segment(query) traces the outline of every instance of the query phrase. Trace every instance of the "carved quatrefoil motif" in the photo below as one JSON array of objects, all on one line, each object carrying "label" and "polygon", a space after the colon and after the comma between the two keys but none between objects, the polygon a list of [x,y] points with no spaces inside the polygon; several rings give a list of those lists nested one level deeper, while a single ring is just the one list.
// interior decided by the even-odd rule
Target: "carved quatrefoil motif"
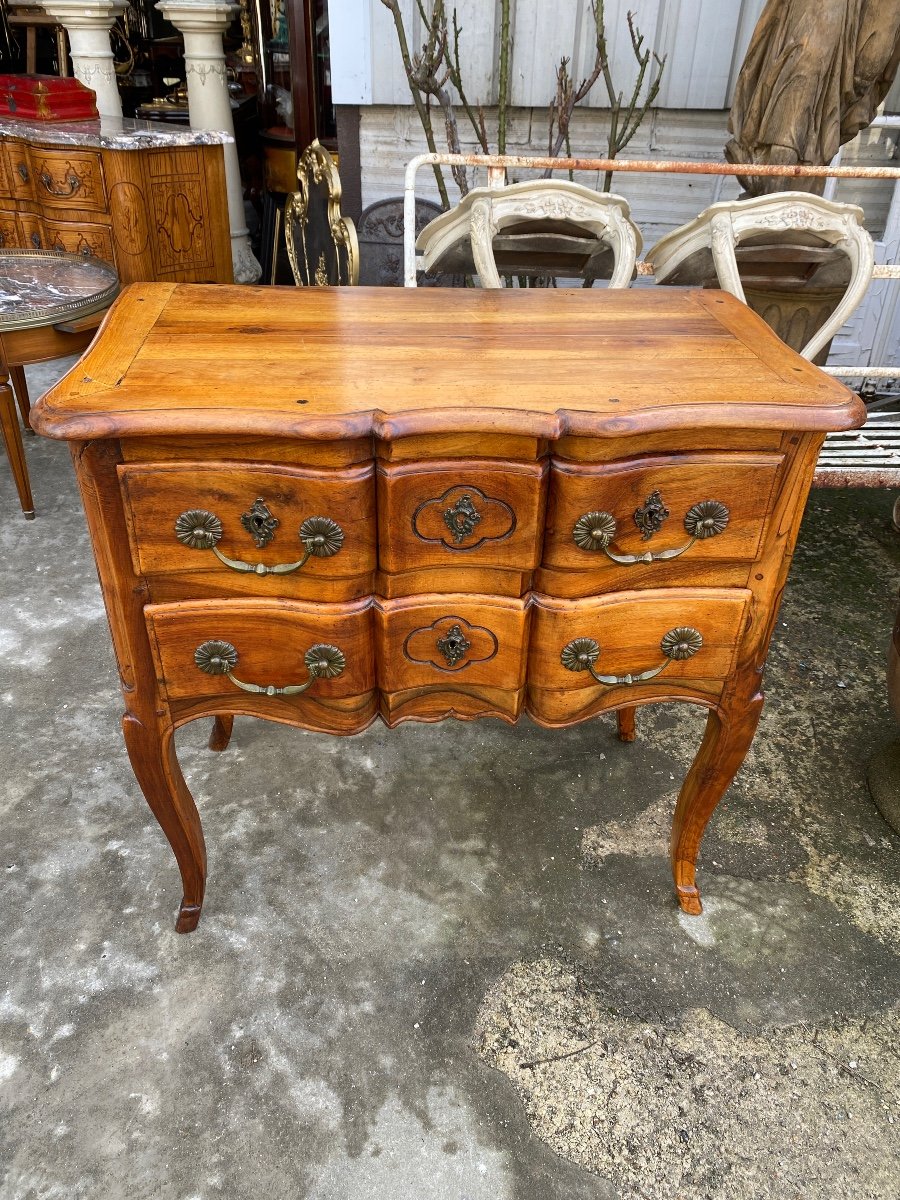
[{"label": "carved quatrefoil motif", "polygon": [[437,619],[430,625],[417,628],[408,635],[403,645],[403,653],[408,661],[431,666],[442,672],[464,670],[472,664],[491,660],[498,653],[498,641],[493,632],[485,627],[471,624],[461,617],[454,615],[447,615]]},{"label": "carved quatrefoil motif", "polygon": [[488,541],[497,541],[507,538],[515,531],[517,523],[515,512],[507,502],[490,496],[475,486],[457,485],[448,489],[440,496],[428,499],[419,504],[412,516],[413,533],[423,542],[440,543],[449,550],[464,552],[476,550]]}]

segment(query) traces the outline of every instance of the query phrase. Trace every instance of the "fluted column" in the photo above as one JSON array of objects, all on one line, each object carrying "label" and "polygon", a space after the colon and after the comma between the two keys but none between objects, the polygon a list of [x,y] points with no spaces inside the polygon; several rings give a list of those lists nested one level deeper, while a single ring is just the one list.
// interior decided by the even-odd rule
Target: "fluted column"
[{"label": "fluted column", "polygon": [[[221,0],[163,0],[155,6],[183,35],[190,124],[193,128],[224,132],[234,138],[234,126],[227,86],[222,37],[239,5]],[[237,283],[255,283],[261,276],[261,267],[250,249],[236,146],[233,140],[223,145],[234,276]]]},{"label": "fluted column", "polygon": [[59,22],[67,31],[75,77],[95,92],[98,110],[102,116],[122,117],[122,107],[115,76],[109,31],[116,17],[125,12],[126,0],[48,0],[41,4],[45,12]]}]

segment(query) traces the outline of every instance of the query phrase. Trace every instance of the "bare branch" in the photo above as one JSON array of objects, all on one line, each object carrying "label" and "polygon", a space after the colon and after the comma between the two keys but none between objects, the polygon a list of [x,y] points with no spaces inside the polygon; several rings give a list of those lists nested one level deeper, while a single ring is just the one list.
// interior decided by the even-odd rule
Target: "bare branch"
[{"label": "bare branch", "polygon": [[509,98],[509,62],[511,45],[510,38],[510,0],[501,0],[501,10],[498,83],[499,88],[498,111],[498,152],[501,156],[506,153],[507,113]]},{"label": "bare branch", "polygon": [[[421,93],[414,81],[414,70],[398,0],[382,0],[383,5],[392,13],[397,34],[401,56],[413,99],[426,137],[426,142],[431,153],[436,153],[437,149],[429,111]],[[434,164],[433,169],[443,207],[449,210],[450,204],[445,181],[439,166]]]},{"label": "bare branch", "polygon": [[463,84],[460,60],[459,40],[461,31],[458,21],[456,7],[452,12],[453,26],[453,38],[452,55],[448,55],[448,68],[450,72],[450,81],[456,90],[483,152],[489,154],[489,144],[485,127],[483,109],[479,105],[477,121],[466,95]]}]

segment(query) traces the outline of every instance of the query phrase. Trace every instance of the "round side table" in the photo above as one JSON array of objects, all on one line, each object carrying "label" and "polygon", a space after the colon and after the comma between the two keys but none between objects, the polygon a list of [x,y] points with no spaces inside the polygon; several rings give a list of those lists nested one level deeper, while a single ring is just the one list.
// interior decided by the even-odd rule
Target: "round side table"
[{"label": "round side table", "polygon": [[89,346],[103,315],[119,291],[119,279],[113,267],[98,260],[55,251],[14,249],[0,251],[0,428],[24,515],[28,520],[35,515],[23,445],[10,376],[14,382],[23,420],[28,427],[29,402],[23,366],[75,354]]}]

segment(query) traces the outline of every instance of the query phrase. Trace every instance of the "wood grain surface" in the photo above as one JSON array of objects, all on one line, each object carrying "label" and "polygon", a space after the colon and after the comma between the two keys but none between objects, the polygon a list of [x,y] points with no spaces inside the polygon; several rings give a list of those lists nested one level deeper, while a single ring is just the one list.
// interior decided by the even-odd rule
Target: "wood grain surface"
[{"label": "wood grain surface", "polygon": [[[780,344],[753,314],[728,296],[676,290],[609,292],[211,289],[154,285],[128,289],[87,355],[38,405],[32,420],[41,433],[87,439],[72,446],[123,684],[125,740],[136,777],[175,853],[185,890],[176,928],[193,929],[203,901],[207,865],[200,821],[174,754],[173,728],[201,716],[213,717],[212,747],[225,749],[236,713],[334,733],[355,733],[379,715],[387,723],[521,716],[555,728],[616,709],[620,737],[633,739],[637,706],[681,700],[708,708],[707,732],[677,800],[670,849],[676,895],[686,913],[701,911],[695,868],[704,827],[750,746],[762,706],[761,675],[824,430],[859,425],[863,407],[845,389]],[[223,523],[222,553],[247,560],[279,563],[305,515],[330,515],[348,535],[340,553],[287,576],[242,576],[174,538],[174,519],[193,506],[214,512]],[[613,552],[635,554],[686,544],[685,512],[702,500],[717,500],[730,510],[726,530],[667,562],[618,565],[574,546],[571,528],[584,511],[609,511],[618,523]],[[226,640],[239,652],[234,677],[266,688],[305,682],[304,654],[315,642],[336,644],[346,656],[345,672],[293,697],[252,694],[197,667],[194,650],[205,640]],[[617,677],[666,668],[651,680],[605,683],[562,666],[561,651],[574,638],[598,642],[596,672]],[[281,522],[270,546],[254,547],[239,519],[260,496]],[[703,644],[692,658],[669,661],[660,646],[664,634],[682,626],[698,630]],[[644,541],[633,515],[657,489],[670,516]],[[482,519],[456,540],[445,518],[468,495]]]},{"label": "wood grain surface", "polygon": [[387,441],[420,434],[503,433],[555,439],[567,434],[609,437],[696,426],[813,430],[851,428],[864,420],[863,404],[847,389],[786,348],[755,314],[726,293],[658,288],[611,292],[557,289],[263,289],[138,283],[121,294],[105,322],[105,332],[73,371],[43,398],[34,416],[36,430],[62,438],[189,434],[296,436],[320,440],[374,435]]},{"label": "wood grain surface", "polygon": [[197,601],[173,605],[148,605],[144,611],[151,634],[160,682],[170,700],[220,695],[237,696],[241,691],[224,675],[207,675],[194,662],[194,650],[209,639],[230,642],[240,657],[233,673],[245,683],[280,686],[304,683],[308,677],[303,657],[313,644],[334,644],[347,658],[344,672],[335,678],[318,678],[308,694],[310,699],[339,698],[361,695],[375,688],[371,601],[329,606],[280,600],[232,601]]}]

